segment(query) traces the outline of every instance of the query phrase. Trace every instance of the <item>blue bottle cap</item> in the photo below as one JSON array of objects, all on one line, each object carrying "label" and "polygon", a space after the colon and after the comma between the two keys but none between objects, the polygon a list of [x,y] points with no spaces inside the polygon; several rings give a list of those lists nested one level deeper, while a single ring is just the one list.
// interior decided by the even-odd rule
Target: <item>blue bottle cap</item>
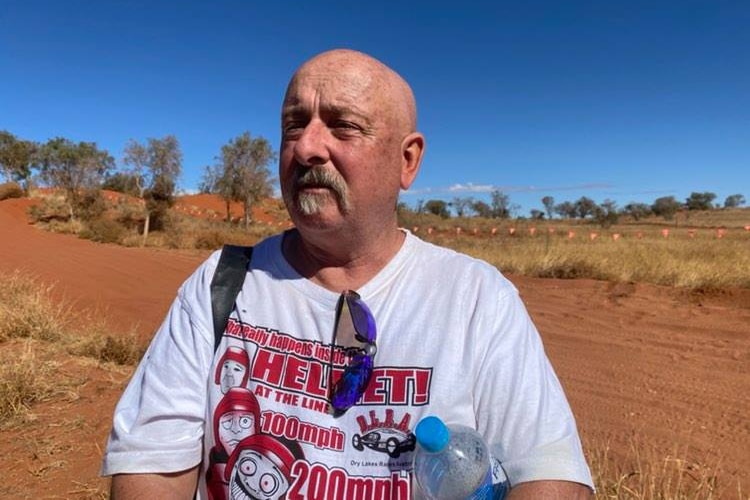
[{"label": "blue bottle cap", "polygon": [[433,416],[429,416],[420,420],[415,430],[416,439],[420,446],[430,452],[439,452],[447,445],[450,439],[450,431],[440,418]]}]

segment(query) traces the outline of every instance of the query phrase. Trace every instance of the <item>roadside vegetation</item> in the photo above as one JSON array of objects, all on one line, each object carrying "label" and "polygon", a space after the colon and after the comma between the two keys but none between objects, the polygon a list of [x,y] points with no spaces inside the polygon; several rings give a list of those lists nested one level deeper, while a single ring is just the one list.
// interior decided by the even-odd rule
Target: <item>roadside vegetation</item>
[{"label": "roadside vegetation", "polygon": [[[720,201],[711,191],[695,191],[682,201],[672,196],[659,197],[651,203],[631,202],[621,207],[608,198],[599,203],[589,197],[559,201],[550,196],[540,197],[540,205],[523,216],[508,194],[496,189],[484,199],[456,196],[449,200],[435,199],[419,200],[414,207],[398,204],[399,223],[425,239],[484,259],[508,273],[540,277],[597,279],[627,282],[635,281],[697,289],[750,287],[750,210],[742,193],[731,194]],[[200,192],[221,199],[222,209],[200,213],[181,203],[176,189],[182,169],[182,153],[178,139],[172,135],[142,140],[130,139],[119,162],[94,142],[75,142],[59,136],[39,143],[17,137],[4,129],[0,133],[0,172],[9,182],[0,186],[0,199],[25,196],[36,198],[30,214],[34,223],[49,230],[74,234],[94,241],[121,245],[213,250],[225,243],[250,244],[291,225],[280,201],[270,198],[274,182],[268,167],[277,156],[266,139],[243,132],[220,147],[212,165],[205,166]]]},{"label": "roadside vegetation", "polygon": [[[479,229],[475,235],[470,221],[458,234],[456,227],[414,225],[410,229],[426,240],[464,252],[487,261],[507,273],[537,277],[570,279],[585,278],[622,282],[642,282],[695,289],[717,289],[729,287],[750,288],[750,232],[741,227],[721,230],[721,237],[717,237],[717,230],[712,224],[683,226],[665,225],[646,220],[635,224],[619,224],[606,229],[563,221],[534,222],[524,221],[511,221],[497,224],[494,235],[491,227],[473,226]],[[738,215],[750,221],[750,210],[744,209],[725,213],[728,218]]]},{"label": "roadside vegetation", "polygon": [[[588,219],[542,219],[466,217],[441,217],[435,214],[414,212],[403,208],[399,212],[401,225],[428,241],[460,251],[485,260],[507,273],[536,277],[569,279],[584,278],[622,282],[639,282],[701,290],[711,290],[731,287],[750,288],[750,208],[718,208],[698,211],[680,210],[667,219],[652,214],[636,219],[623,215],[614,223],[604,226]],[[266,220],[244,215],[242,203],[231,202],[229,212],[201,209],[190,205],[189,197],[176,197],[175,205],[159,216],[158,228],[143,235],[145,216],[141,199],[113,191],[102,190],[79,197],[79,218],[71,218],[67,201],[61,192],[48,190],[32,190],[30,194],[36,200],[30,210],[30,217],[37,225],[51,231],[75,234],[93,241],[130,246],[143,246],[182,249],[214,250],[226,243],[250,245],[291,225],[280,199],[266,198],[253,204],[254,213]]]},{"label": "roadside vegetation", "polygon": [[684,500],[745,499],[739,482],[735,484],[724,481],[719,469],[720,463],[707,463],[686,458],[689,454],[687,447],[676,446],[666,457],[663,449],[648,445],[634,439],[627,450],[613,450],[607,442],[592,442],[584,443],[584,447],[597,491],[595,496],[596,500]]},{"label": "roadside vegetation", "polygon": [[53,287],[15,272],[0,274],[0,340],[0,429],[25,421],[32,405],[56,396],[63,397],[76,382],[65,379],[60,369],[60,361],[55,359],[62,352],[73,356],[90,358],[99,362],[133,366],[142,356],[145,348],[137,342],[135,334],[113,336],[102,321],[84,317],[63,302],[52,299]]}]

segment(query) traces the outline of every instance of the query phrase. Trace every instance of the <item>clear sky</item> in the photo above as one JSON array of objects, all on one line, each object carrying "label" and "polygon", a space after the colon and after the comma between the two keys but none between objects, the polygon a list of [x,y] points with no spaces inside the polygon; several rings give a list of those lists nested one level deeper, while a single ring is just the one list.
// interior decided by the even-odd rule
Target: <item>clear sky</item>
[{"label": "clear sky", "polygon": [[268,138],[279,149],[279,106],[289,77],[297,66],[317,52],[338,47],[355,48],[377,57],[403,75],[416,92],[420,129],[427,136],[427,151],[418,181],[401,199],[414,207],[418,200],[472,196],[485,200],[492,189],[504,190],[525,216],[548,194],[558,202],[587,196],[599,203],[610,198],[622,206],[631,201],[649,202],[670,194],[683,201],[693,191],[713,191],[721,204],[727,195],[741,193],[750,201],[750,2],[713,0],[448,2],[435,1],[371,2],[254,1],[76,1],[6,0],[0,3],[0,127],[22,138],[41,142],[58,135],[76,141],[94,141],[120,161],[126,141],[173,134],[179,139],[184,156],[181,189],[196,189],[205,166],[214,162],[221,145],[245,131]]}]

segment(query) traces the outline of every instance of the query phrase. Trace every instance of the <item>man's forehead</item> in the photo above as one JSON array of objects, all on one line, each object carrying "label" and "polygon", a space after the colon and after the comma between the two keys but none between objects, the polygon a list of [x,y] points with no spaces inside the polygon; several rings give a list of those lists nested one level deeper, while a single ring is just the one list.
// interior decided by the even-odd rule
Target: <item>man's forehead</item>
[{"label": "man's forehead", "polygon": [[313,103],[330,108],[344,107],[354,109],[359,108],[361,104],[382,99],[382,86],[374,85],[374,78],[365,74],[354,74],[350,72],[335,72],[301,72],[296,75],[290,84],[284,100],[284,109],[306,107]]}]

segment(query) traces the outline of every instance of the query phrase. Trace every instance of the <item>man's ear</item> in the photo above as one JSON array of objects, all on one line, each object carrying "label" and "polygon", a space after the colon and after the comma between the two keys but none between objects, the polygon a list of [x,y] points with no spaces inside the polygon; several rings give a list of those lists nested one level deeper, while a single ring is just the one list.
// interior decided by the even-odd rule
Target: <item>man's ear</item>
[{"label": "man's ear", "polygon": [[402,190],[408,189],[415,179],[419,170],[425,147],[425,140],[423,135],[418,132],[413,132],[404,138],[401,145],[402,158],[401,179],[400,186]]}]

